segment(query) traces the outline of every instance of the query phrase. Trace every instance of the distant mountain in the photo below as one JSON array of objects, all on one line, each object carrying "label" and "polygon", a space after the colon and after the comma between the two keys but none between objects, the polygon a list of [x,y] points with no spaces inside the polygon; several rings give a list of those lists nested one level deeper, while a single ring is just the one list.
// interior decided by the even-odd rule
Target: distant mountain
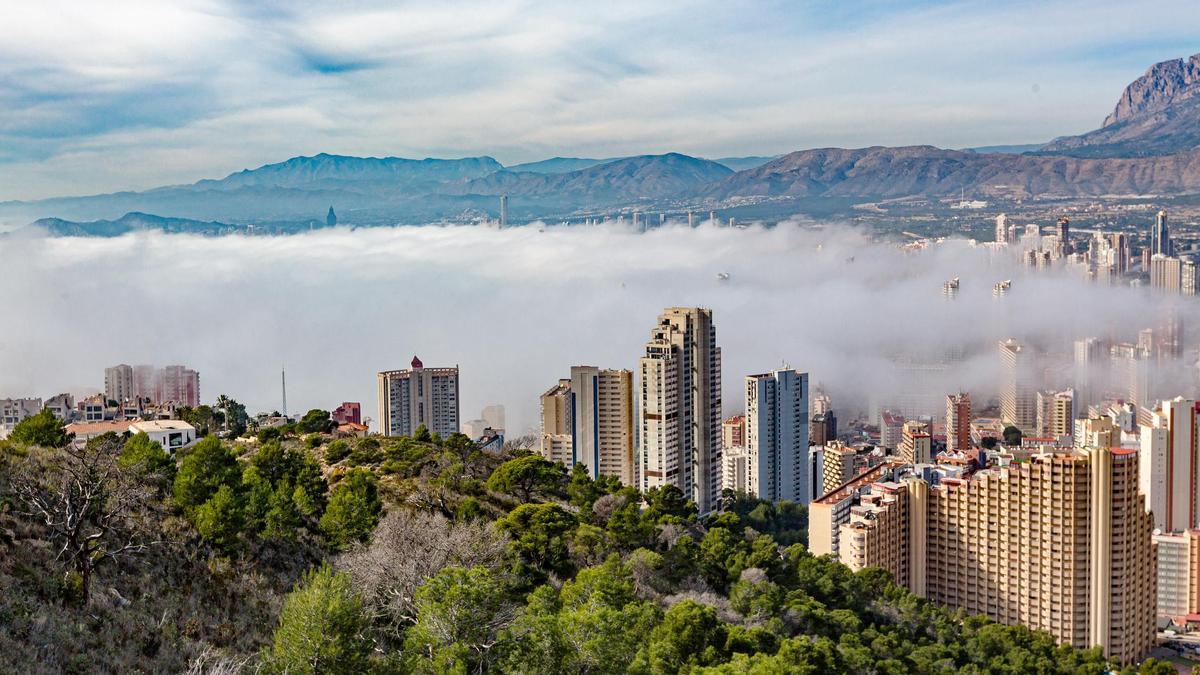
[{"label": "distant mountain", "polygon": [[421,186],[425,188],[445,182],[476,178],[504,168],[495,159],[485,156],[450,160],[430,158],[419,160],[392,157],[378,158],[364,158],[321,153],[311,157],[296,157],[283,162],[237,172],[219,180],[202,180],[189,187],[196,190],[229,190],[248,187],[275,187],[305,189],[325,189],[364,188],[384,184],[392,188]]},{"label": "distant mountain", "polygon": [[549,206],[570,205],[581,207],[619,204],[681,196],[732,174],[730,169],[718,163],[676,153],[662,155],[647,155],[617,160],[566,173],[550,174],[503,171],[463,183],[444,187],[447,194],[477,195],[494,195],[507,194],[510,198],[521,197]]},{"label": "distant mountain", "polygon": [[762,196],[783,197],[837,197],[892,198],[912,195],[951,196],[966,190],[973,194],[1018,197],[1036,195],[1081,196],[1200,193],[1200,150],[1169,156],[1145,158],[1082,158],[964,152],[925,146],[898,147],[875,147],[856,149],[830,148],[800,151],[785,155],[754,170],[738,172],[707,188],[703,195],[719,199]]},{"label": "distant mountain", "polygon": [[989,154],[989,153],[1002,154],[1020,154],[1037,151],[1044,147],[1045,143],[1038,143],[1036,144],[999,145],[964,148],[962,151]]},{"label": "distant mountain", "polygon": [[1200,147],[1200,53],[1187,59],[1177,59],[1156,64],[1125,89],[1112,112],[1106,117],[1101,128],[1081,135],[1058,138],[1040,149],[1042,154],[1065,155],[1081,157],[1140,157],[1172,154]]},{"label": "distant mountain", "polygon": [[504,167],[506,171],[515,172],[524,172],[550,174],[566,173],[583,169],[612,161],[620,158],[606,159],[576,158],[569,157],[555,157],[553,158]]},{"label": "distant mountain", "polygon": [[116,220],[102,220],[87,222],[76,222],[55,218],[40,219],[31,224],[28,228],[44,230],[48,233],[55,236],[100,237],[114,237],[133,232],[146,231],[159,231],[171,233],[186,233],[210,235],[221,235],[247,232],[247,227],[216,222],[207,222],[177,218],[169,218],[143,213],[129,213]]},{"label": "distant mountain", "polygon": [[332,206],[343,222],[356,226],[478,221],[498,216],[499,195],[507,195],[511,223],[625,208],[755,206],[765,198],[779,202],[761,208],[782,214],[793,200],[802,200],[817,212],[830,213],[862,201],[911,196],[948,197],[960,194],[1006,198],[1200,194],[1200,55],[1158,63],[1126,88],[1102,127],[1082,135],[1058,138],[1046,145],[992,146],[950,151],[930,146],[809,149],[774,157],[727,157],[715,161],[674,153],[606,159],[562,157],[504,167],[488,156],[453,159],[362,158],[325,154],[295,158],[211,180],[144,191],[0,204],[0,221],[6,228],[38,219],[39,226],[57,234],[108,235],[143,229],[221,234],[254,225],[256,231],[293,231],[319,225]]},{"label": "distant mountain", "polygon": [[756,156],[746,156],[744,157],[729,157],[712,160],[735,171],[739,171],[756,168],[774,159],[776,157]]}]

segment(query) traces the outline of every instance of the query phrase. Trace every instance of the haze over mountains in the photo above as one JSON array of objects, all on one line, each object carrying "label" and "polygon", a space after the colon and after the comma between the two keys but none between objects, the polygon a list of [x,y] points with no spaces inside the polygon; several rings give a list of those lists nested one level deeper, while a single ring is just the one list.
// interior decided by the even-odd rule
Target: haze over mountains
[{"label": "haze over mountains", "polygon": [[930,146],[808,149],[774,157],[745,157],[708,160],[675,153],[606,159],[560,157],[506,167],[489,156],[448,159],[359,158],[325,154],[296,158],[212,180],[139,192],[0,203],[0,222],[21,223],[33,221],[55,234],[110,235],[133,229],[162,229],[220,234],[256,226],[256,231],[283,232],[322,226],[323,213],[332,204],[343,222],[352,225],[416,224],[440,221],[467,222],[498,217],[498,195],[508,194],[510,221],[567,219],[621,209],[709,209],[762,200],[778,202],[783,209],[795,200],[874,200],[909,196],[942,197],[966,193],[982,197],[1075,197],[1200,194],[1200,54],[1157,64],[1128,86],[1100,128],[1077,136],[1060,137],[1038,148],[1006,147],[951,151]]}]

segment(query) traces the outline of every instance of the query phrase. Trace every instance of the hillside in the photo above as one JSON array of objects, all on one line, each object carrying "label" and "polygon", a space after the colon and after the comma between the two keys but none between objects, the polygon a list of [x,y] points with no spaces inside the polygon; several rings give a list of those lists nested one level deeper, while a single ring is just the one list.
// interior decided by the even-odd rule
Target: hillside
[{"label": "hillside", "polygon": [[715,162],[670,152],[664,155],[650,155],[621,159],[565,173],[549,174],[502,171],[455,186],[449,186],[443,191],[456,194],[501,195],[532,198],[548,204],[586,206],[627,203],[682,195],[734,173],[728,168]]},{"label": "hillside", "polygon": [[[146,437],[101,436],[81,450],[54,449],[68,440],[49,414],[21,424],[0,447],[0,634],[6,672],[267,672],[742,673],[1021,672],[1034,665],[1043,673],[1100,672],[1106,666],[1097,653],[1056,646],[1048,635],[950,613],[896,586],[877,570],[858,572],[804,550],[806,510],[729,494],[724,512],[704,520],[673,486],[641,494],[608,478],[596,481],[518,449],[495,455],[481,452],[463,435],[440,439],[419,429],[416,438],[332,438],[324,411],[311,411],[297,424],[222,441],[211,435],[173,459]],[[204,407],[184,412],[200,429],[224,427],[219,411]]]},{"label": "hillside", "polygon": [[1200,151],[1155,157],[1098,159],[1005,154],[987,154],[938,149],[928,145],[896,148],[876,147],[856,149],[831,148],[793,152],[752,170],[736,173],[705,189],[704,195],[721,199],[752,196],[892,198],[911,195],[954,196],[964,190],[973,195],[1000,195],[1024,197],[1035,195],[1084,196],[1194,193],[1200,190]]}]

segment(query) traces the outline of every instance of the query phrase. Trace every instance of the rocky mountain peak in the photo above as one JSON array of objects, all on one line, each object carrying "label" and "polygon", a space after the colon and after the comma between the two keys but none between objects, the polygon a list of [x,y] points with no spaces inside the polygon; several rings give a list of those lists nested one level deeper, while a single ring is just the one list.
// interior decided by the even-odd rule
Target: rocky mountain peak
[{"label": "rocky mountain peak", "polygon": [[1148,113],[1157,112],[1182,101],[1200,96],[1200,53],[1185,59],[1176,59],[1158,63],[1150,67],[1145,74],[1127,86],[1112,113],[1104,120],[1103,127],[1108,127]]}]

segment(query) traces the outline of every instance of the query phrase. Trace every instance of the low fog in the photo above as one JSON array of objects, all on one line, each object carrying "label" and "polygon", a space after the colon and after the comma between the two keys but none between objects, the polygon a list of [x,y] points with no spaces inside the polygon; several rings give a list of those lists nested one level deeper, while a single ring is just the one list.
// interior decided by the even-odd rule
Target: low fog
[{"label": "low fog", "polygon": [[[742,376],[786,365],[806,371],[832,395],[840,418],[909,395],[938,397],[961,387],[985,399],[994,396],[998,372],[997,339],[1022,337],[1069,362],[1072,339],[1090,335],[1131,342],[1139,329],[1157,325],[1168,308],[1146,290],[1093,285],[1062,271],[1025,272],[1010,258],[958,240],[911,252],[847,228],[789,223],[771,229],[668,226],[642,234],[622,226],[489,228],[468,226],[325,230],[288,237],[223,237],[141,234],[112,239],[17,237],[0,239],[0,398],[98,390],[103,386],[103,367],[119,363],[185,364],[198,370],[205,403],[224,393],[246,403],[251,412],[280,409],[280,366],[287,366],[289,411],[334,407],[343,400],[362,401],[365,415],[376,417],[375,372],[406,366],[415,354],[428,366],[460,365],[463,420],[477,418],[483,405],[505,404],[510,436],[537,426],[538,396],[576,364],[634,368],[657,315],[665,305],[712,307],[723,358],[725,413],[742,408]],[[910,380],[895,362],[932,363],[958,351],[962,358],[939,374]],[[957,300],[943,299],[942,283],[953,276],[962,279]],[[992,284],[1013,278],[1013,288],[1005,298],[992,298]],[[1200,330],[1190,301],[1183,317],[1189,329]]]}]

